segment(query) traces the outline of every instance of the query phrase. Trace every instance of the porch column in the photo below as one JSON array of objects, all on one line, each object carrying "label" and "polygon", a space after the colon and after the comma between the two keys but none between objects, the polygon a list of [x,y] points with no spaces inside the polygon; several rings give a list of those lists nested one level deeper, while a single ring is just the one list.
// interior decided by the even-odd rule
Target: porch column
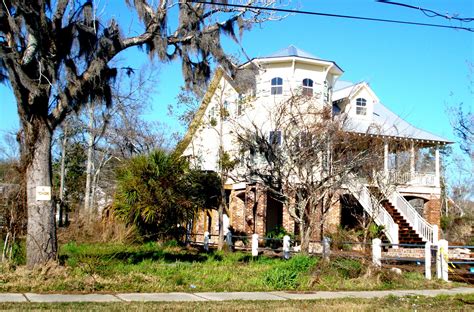
[{"label": "porch column", "polygon": [[410,152],[410,170],[411,180],[413,180],[415,176],[415,148],[413,140],[411,143]]},{"label": "porch column", "polygon": [[440,157],[439,148],[440,147],[436,146],[435,151],[435,184],[438,188],[440,185]]},{"label": "porch column", "polygon": [[384,170],[385,178],[389,179],[389,162],[388,158],[389,152],[388,142],[384,142]]}]

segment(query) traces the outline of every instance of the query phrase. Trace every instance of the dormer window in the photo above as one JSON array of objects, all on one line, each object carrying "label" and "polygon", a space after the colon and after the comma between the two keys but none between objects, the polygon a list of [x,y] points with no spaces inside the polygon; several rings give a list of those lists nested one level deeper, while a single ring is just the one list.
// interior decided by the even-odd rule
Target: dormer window
[{"label": "dormer window", "polygon": [[282,94],[283,86],[283,82],[282,78],[278,77],[276,77],[271,80],[271,95],[280,95]]},{"label": "dormer window", "polygon": [[305,78],[307,79],[303,79],[303,88],[302,92],[304,96],[313,96],[313,80],[311,79]]},{"label": "dormer window", "polygon": [[365,116],[367,113],[367,103],[366,99],[362,98],[357,98],[356,101],[356,113],[357,115],[361,115]]}]

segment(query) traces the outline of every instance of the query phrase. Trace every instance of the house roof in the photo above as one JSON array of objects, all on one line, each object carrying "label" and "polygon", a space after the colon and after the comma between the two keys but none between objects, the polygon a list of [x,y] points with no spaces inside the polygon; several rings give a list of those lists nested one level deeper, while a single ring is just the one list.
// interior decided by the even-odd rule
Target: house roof
[{"label": "house roof", "polygon": [[[363,133],[386,136],[427,141],[431,141],[443,143],[451,143],[453,142],[442,137],[416,127],[403,119],[380,102],[376,102],[374,106],[372,119],[365,119],[353,118],[348,126],[348,130],[359,133]],[[354,84],[346,81],[338,81],[334,87],[333,100],[334,102],[345,98],[350,98],[361,86],[368,85],[364,82]]]},{"label": "house roof", "polygon": [[265,59],[272,60],[270,59],[292,58],[296,57],[301,59],[305,59],[310,62],[316,62],[328,64],[332,64],[340,73],[338,74],[343,74],[343,71],[336,62],[330,60],[326,60],[314,55],[299,48],[293,45],[289,45],[289,46],[267,56],[256,57],[242,64],[241,66],[245,66],[255,60],[260,60]]},{"label": "house roof", "polygon": [[320,59],[319,57],[312,55],[312,54],[300,49],[293,45],[291,45],[274,53],[266,57],[300,57],[316,59]]}]

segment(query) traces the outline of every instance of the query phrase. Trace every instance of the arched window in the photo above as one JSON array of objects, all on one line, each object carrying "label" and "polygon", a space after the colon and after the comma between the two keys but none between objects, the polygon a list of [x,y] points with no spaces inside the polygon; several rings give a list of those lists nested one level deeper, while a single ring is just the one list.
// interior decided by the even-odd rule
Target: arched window
[{"label": "arched window", "polygon": [[366,107],[367,102],[366,99],[362,98],[357,98],[356,101],[356,114],[359,115],[366,115],[367,111],[367,105]]},{"label": "arched window", "polygon": [[283,86],[283,82],[282,78],[278,77],[276,77],[271,80],[271,95],[280,95],[282,94]]},{"label": "arched window", "polygon": [[313,96],[313,80],[308,78],[304,79],[303,80],[303,95],[308,96]]}]

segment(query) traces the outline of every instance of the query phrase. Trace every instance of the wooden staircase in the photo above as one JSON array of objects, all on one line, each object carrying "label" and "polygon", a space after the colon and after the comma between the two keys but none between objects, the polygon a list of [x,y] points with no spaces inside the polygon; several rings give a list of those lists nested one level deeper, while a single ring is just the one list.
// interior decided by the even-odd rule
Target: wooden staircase
[{"label": "wooden staircase", "polygon": [[424,244],[425,242],[415,231],[405,219],[395,208],[389,200],[386,199],[381,202],[382,205],[391,216],[396,223],[398,224],[399,228],[399,244]]}]

